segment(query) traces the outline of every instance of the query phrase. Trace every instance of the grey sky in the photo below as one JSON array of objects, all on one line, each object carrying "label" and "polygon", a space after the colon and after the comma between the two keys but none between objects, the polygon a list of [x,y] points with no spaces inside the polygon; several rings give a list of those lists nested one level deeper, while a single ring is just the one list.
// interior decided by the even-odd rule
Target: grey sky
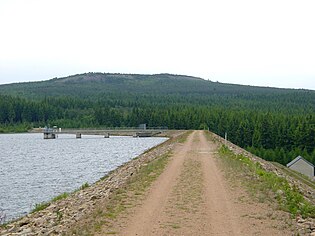
[{"label": "grey sky", "polygon": [[315,89],[315,33],[314,29],[315,17],[315,2],[311,0],[267,0],[263,1],[247,0],[222,0],[218,1],[204,0],[184,1],[174,0],[170,1],[126,0],[93,0],[85,1],[79,0],[55,1],[37,0],[0,0],[0,83],[43,80],[86,72],[109,72],[149,74],[158,73],[169,73],[190,75],[221,82],[268,86]]}]

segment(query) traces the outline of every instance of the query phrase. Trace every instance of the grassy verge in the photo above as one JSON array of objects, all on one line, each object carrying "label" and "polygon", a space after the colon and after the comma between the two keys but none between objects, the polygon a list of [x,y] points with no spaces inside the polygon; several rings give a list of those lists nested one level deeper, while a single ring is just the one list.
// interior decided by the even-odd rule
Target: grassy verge
[{"label": "grassy verge", "polygon": [[315,218],[315,206],[306,200],[296,187],[290,185],[286,179],[278,176],[274,173],[265,171],[259,163],[255,163],[247,157],[241,155],[237,155],[224,146],[222,146],[219,151],[221,159],[232,171],[234,175],[241,178],[245,181],[249,190],[259,197],[259,200],[266,201],[275,202],[280,209],[289,212],[294,216],[300,215],[304,218],[310,217]]},{"label": "grassy verge", "polygon": [[216,144],[218,141],[211,132],[207,131],[204,131],[205,136],[207,140],[212,142]]},{"label": "grassy verge", "polygon": [[193,132],[191,129],[190,131],[186,131],[184,134],[180,135],[178,139],[176,140],[180,143],[184,143],[187,139],[189,135]]},{"label": "grassy verge", "polygon": [[165,212],[168,218],[168,220],[160,224],[164,228],[179,229],[189,225],[191,221],[198,220],[197,217],[202,214],[202,210],[204,206],[204,201],[203,197],[204,191],[203,187],[204,187],[202,167],[201,160],[190,157],[189,158],[185,158],[180,175],[176,180],[176,183],[171,193],[168,198]]}]

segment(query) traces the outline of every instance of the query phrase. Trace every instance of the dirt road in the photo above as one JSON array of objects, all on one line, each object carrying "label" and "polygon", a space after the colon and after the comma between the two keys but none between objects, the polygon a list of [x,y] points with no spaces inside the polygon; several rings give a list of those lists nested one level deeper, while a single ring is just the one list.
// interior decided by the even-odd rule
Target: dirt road
[{"label": "dirt road", "polygon": [[118,232],[119,235],[141,235],[145,236],[150,235],[292,235],[286,224],[271,216],[270,211],[273,210],[265,204],[256,203],[246,199],[244,191],[237,188],[232,188],[226,180],[215,156],[217,149],[216,145],[212,142],[206,139],[205,134],[201,131],[194,131],[188,138],[186,142],[177,146],[168,165],[164,171],[152,185],[146,198],[124,220],[124,224]]}]

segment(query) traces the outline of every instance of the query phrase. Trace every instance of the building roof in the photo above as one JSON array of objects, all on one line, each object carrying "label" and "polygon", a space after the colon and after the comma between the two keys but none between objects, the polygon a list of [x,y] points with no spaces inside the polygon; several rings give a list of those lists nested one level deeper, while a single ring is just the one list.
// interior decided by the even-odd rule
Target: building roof
[{"label": "building roof", "polygon": [[307,163],[311,166],[314,167],[314,165],[308,161],[303,158],[302,156],[299,156],[297,157],[287,164],[286,166],[289,167],[291,166],[300,160],[302,160]]}]

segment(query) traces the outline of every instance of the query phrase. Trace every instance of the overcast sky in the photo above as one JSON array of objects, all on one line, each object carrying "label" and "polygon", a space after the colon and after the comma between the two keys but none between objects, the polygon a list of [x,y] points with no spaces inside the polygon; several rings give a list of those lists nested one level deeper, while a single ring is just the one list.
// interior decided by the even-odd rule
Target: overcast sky
[{"label": "overcast sky", "polygon": [[108,72],[149,74],[162,73],[184,74],[227,83],[282,87],[315,89],[315,0],[266,0],[262,1],[250,0],[193,0],[189,1],[181,0],[84,0],[0,0],[0,84],[13,82],[43,80],[86,72]]}]

